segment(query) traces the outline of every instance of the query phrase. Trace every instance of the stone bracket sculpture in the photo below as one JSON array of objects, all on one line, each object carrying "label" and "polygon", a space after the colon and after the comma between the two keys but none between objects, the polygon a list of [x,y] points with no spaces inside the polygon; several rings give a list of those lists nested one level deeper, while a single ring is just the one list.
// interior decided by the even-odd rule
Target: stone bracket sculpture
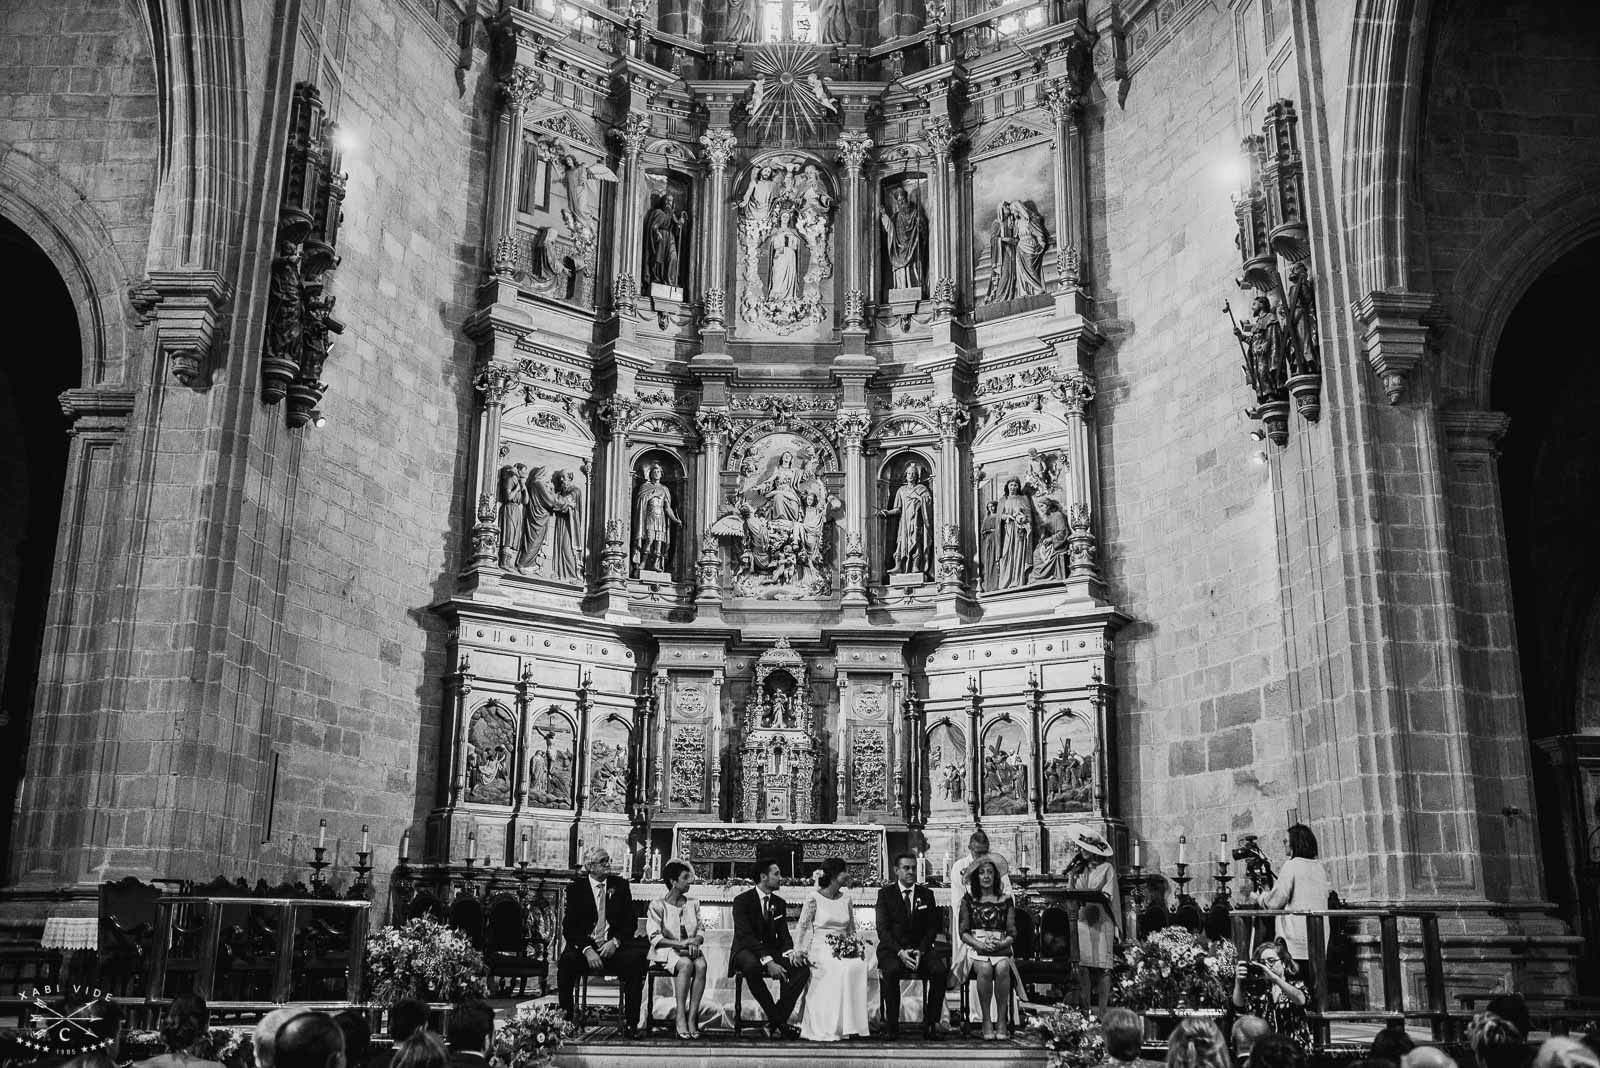
[{"label": "stone bracket sculpture", "polygon": [[129,291],[130,302],[139,316],[139,326],[156,323],[158,349],[167,359],[172,375],[182,386],[189,387],[204,384],[208,373],[213,343],[222,313],[231,295],[230,288],[220,274],[212,271],[153,271]]},{"label": "stone bracket sculpture", "polygon": [[296,86],[292,108],[287,162],[269,290],[268,317],[262,364],[262,402],[273,405],[288,396],[287,421],[291,429],[310,423],[327,388],[320,378],[335,336],[343,332],[345,325],[332,315],[336,299],[331,293],[333,275],[341,260],[336,250],[346,181],[340,172],[338,151],[316,87],[307,81]]}]

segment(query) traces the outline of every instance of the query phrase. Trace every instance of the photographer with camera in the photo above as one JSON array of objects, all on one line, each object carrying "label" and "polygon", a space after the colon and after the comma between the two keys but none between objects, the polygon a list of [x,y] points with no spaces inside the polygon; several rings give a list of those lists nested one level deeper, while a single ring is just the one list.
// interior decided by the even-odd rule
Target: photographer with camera
[{"label": "photographer with camera", "polygon": [[1259,1017],[1267,1022],[1276,1033],[1286,1035],[1310,1049],[1312,1033],[1305,1011],[1308,995],[1283,939],[1258,944],[1250,962],[1237,964],[1231,1001],[1235,1009]]},{"label": "photographer with camera", "polygon": [[[1327,909],[1330,889],[1327,875],[1318,859],[1318,844],[1315,836],[1307,825],[1296,823],[1288,829],[1284,842],[1289,858],[1283,865],[1273,885],[1252,894],[1251,900],[1261,908],[1308,912]],[[1317,980],[1309,974],[1307,927],[1305,917],[1289,915],[1278,918],[1277,930],[1301,976],[1308,984]]]}]

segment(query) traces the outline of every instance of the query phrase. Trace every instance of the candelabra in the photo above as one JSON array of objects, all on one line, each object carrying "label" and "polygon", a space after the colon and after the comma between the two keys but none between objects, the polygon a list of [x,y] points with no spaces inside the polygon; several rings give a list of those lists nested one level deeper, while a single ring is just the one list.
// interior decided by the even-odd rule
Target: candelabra
[{"label": "candelabra", "polygon": [[528,882],[532,875],[529,862],[525,857],[517,861],[513,876],[517,880],[518,886],[516,893],[520,903],[526,908],[528,897]]},{"label": "candelabra", "polygon": [[1172,881],[1177,889],[1177,901],[1180,905],[1192,900],[1186,890],[1187,884],[1193,879],[1187,873],[1188,864],[1180,860],[1176,865],[1176,873]]},{"label": "candelabra", "polygon": [[310,880],[311,889],[314,895],[319,897],[324,896],[327,888],[324,870],[332,864],[326,857],[327,850],[324,845],[313,846],[314,857],[309,863],[312,873]]},{"label": "candelabra", "polygon": [[1129,865],[1130,884],[1130,897],[1136,912],[1143,912],[1146,904],[1147,893],[1142,864],[1134,863]]},{"label": "candelabra", "polygon": [[1213,901],[1227,904],[1230,900],[1228,884],[1236,877],[1229,874],[1229,862],[1225,859],[1218,859],[1217,864],[1217,872],[1215,878],[1218,889]]},{"label": "candelabra", "polygon": [[[475,866],[477,862],[477,858],[470,856],[465,859],[465,869],[462,876],[462,885],[460,896],[467,897],[477,897],[475,883],[479,876]],[[489,857],[483,857],[482,861],[485,869],[489,866]],[[483,874],[487,876],[487,869]]]},{"label": "candelabra", "polygon": [[374,866],[370,863],[372,855],[371,850],[363,850],[358,852],[358,862],[353,868],[356,876],[349,893],[350,899],[358,899],[369,900],[372,895],[372,886],[370,876]]}]

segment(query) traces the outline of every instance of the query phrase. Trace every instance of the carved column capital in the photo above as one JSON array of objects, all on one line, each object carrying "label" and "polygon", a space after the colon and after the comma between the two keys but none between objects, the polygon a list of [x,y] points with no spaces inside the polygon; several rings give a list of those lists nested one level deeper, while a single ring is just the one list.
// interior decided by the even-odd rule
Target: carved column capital
[{"label": "carved column capital", "polygon": [[615,395],[601,400],[596,408],[596,416],[613,437],[624,434],[642,409],[638,401],[626,396]]},{"label": "carved column capital", "polygon": [[727,412],[719,409],[702,409],[695,414],[695,422],[697,430],[704,441],[725,445],[732,430],[732,422]]},{"label": "carved column capital", "polygon": [[940,115],[929,118],[924,122],[923,133],[934,153],[941,161],[948,158],[955,143],[961,134],[956,130],[948,117]]},{"label": "carved column capital", "polygon": [[871,421],[869,412],[865,409],[843,409],[836,414],[833,430],[837,439],[851,449],[859,449],[870,428]]},{"label": "carved column capital", "polygon": [[732,131],[726,128],[709,129],[700,137],[714,180],[724,173],[736,147],[736,138]]},{"label": "carved column capital", "polygon": [[1070,71],[1064,75],[1041,79],[1040,84],[1041,102],[1051,113],[1058,123],[1068,123],[1074,121],[1082,114],[1085,98],[1085,79],[1081,71]]},{"label": "carved column capital", "polygon": [[631,110],[614,132],[617,137],[623,144],[625,157],[630,163],[635,160],[642,151],[644,143],[650,132],[651,122],[650,115]]},{"label": "carved column capital", "polygon": [[1499,454],[1499,444],[1511,423],[1510,417],[1502,412],[1462,409],[1443,409],[1438,414],[1446,450],[1451,459],[1462,465],[1472,467],[1487,467]]},{"label": "carved column capital", "polygon": [[874,143],[870,136],[863,132],[848,131],[840,134],[837,143],[839,161],[844,165],[847,177],[852,178],[859,178],[867,152],[873,147]]},{"label": "carved column capital", "polygon": [[1429,322],[1435,303],[1434,294],[1405,292],[1375,291],[1359,299],[1354,306],[1355,317],[1361,328],[1367,361],[1379,378],[1391,405],[1397,404],[1406,397],[1410,377],[1427,352],[1430,326]]},{"label": "carved column capital", "polygon": [[1054,381],[1053,388],[1056,396],[1069,414],[1083,415],[1094,398],[1096,393],[1094,383],[1088,374],[1080,370],[1074,370]]},{"label": "carved column capital", "polygon": [[209,366],[213,342],[222,311],[230,296],[230,288],[219,273],[212,271],[152,271],[144,280],[129,290],[130,302],[139,316],[139,326],[155,323],[159,350],[167,359],[174,378],[186,388],[202,382]]},{"label": "carved column capital", "polygon": [[497,85],[502,102],[511,114],[517,115],[526,110],[532,101],[544,93],[543,83],[536,71],[531,67],[517,63],[509,73],[498,80]]},{"label": "carved column capital", "polygon": [[953,437],[970,421],[969,407],[966,402],[951,398],[938,402],[930,406],[929,410],[942,436]]},{"label": "carved column capital", "polygon": [[514,369],[501,364],[490,364],[474,378],[474,388],[480,395],[480,402],[486,407],[503,404],[505,398],[517,385],[518,377]]}]

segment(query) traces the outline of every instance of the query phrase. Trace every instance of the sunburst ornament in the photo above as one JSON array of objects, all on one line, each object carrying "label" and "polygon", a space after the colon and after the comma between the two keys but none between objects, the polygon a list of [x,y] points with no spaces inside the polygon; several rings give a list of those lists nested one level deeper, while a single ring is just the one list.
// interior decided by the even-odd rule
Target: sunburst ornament
[{"label": "sunburst ornament", "polygon": [[796,139],[802,131],[813,136],[826,115],[837,112],[838,104],[832,97],[820,72],[820,50],[809,44],[790,42],[771,45],[756,52],[752,63],[758,76],[754,82],[747,110],[749,126],[769,138],[775,129],[780,140]]}]

